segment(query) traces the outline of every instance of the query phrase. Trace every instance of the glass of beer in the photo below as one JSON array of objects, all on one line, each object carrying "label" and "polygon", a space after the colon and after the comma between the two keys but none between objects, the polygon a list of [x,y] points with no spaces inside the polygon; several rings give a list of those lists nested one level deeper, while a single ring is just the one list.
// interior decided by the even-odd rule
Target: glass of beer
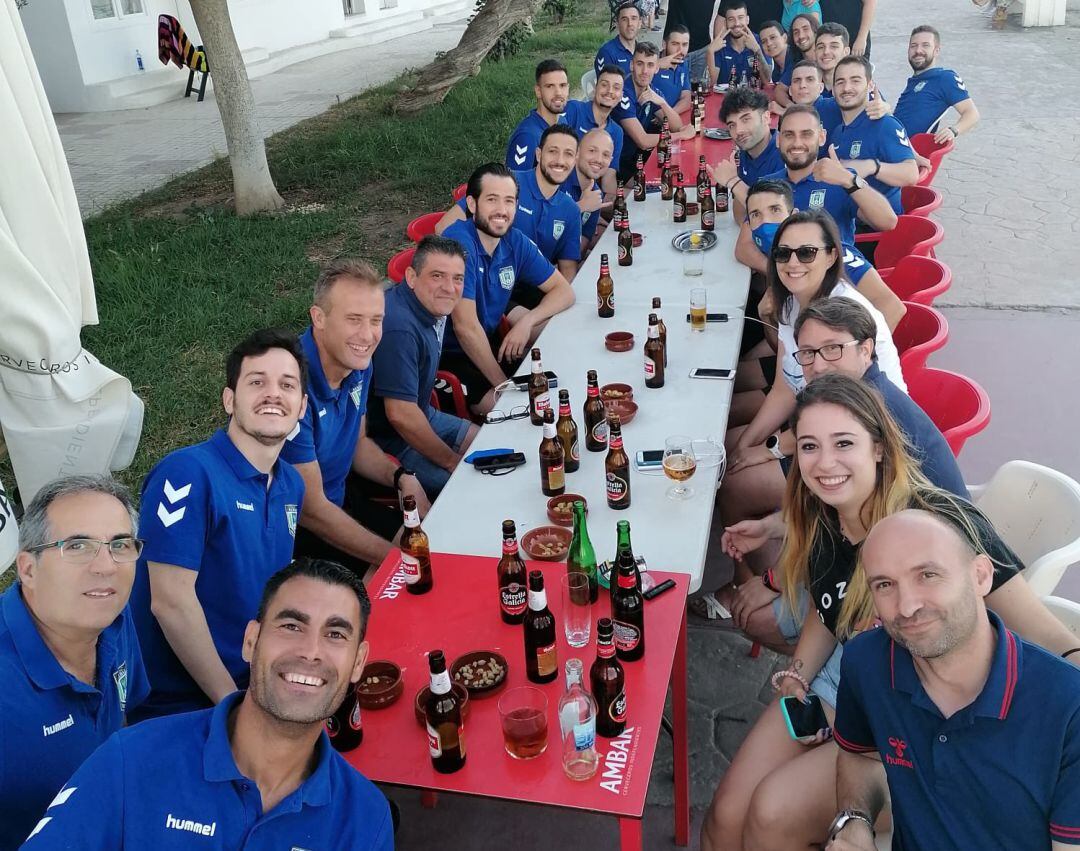
[{"label": "glass of beer", "polygon": [[695,288],[690,291],[690,300],[691,330],[695,332],[702,332],[706,329],[707,309],[707,291],[703,288]]},{"label": "glass of beer", "polygon": [[524,760],[533,758],[543,753],[547,746],[547,698],[540,689],[530,686],[521,686],[506,691],[499,699],[498,708],[504,739],[504,745],[507,752],[512,758]]},{"label": "glass of beer", "polygon": [[668,478],[672,479],[676,484],[667,490],[666,494],[670,499],[683,500],[693,497],[694,491],[683,484],[694,475],[697,463],[693,448],[693,442],[690,437],[681,435],[671,436],[666,440],[663,458],[663,469]]}]

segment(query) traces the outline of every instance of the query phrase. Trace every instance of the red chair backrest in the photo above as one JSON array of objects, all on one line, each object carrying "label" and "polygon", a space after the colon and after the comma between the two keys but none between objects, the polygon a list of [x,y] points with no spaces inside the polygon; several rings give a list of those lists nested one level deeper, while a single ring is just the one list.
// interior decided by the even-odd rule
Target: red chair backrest
[{"label": "red chair backrest", "polygon": [[464,198],[467,192],[467,183],[463,183],[456,187],[452,192],[452,197],[455,202],[459,201]]},{"label": "red chair backrest", "polygon": [[476,419],[469,410],[463,386],[459,378],[454,374],[445,370],[438,370],[436,377],[436,387],[432,393],[433,404],[437,405],[436,398],[441,395],[439,388],[440,381],[449,388],[453,402],[454,414],[463,419],[468,420]]},{"label": "red chair backrest", "polygon": [[910,396],[928,415],[945,437],[954,454],[958,456],[967,439],[983,430],[989,422],[991,413],[989,397],[985,390],[971,379],[959,374],[934,368],[923,368],[905,377]]},{"label": "red chair backrest", "polygon": [[406,233],[410,240],[417,243],[426,236],[431,235],[435,233],[435,226],[444,214],[443,212],[437,211],[420,216],[411,221],[407,226]]},{"label": "red chair backrest", "polygon": [[933,308],[918,303],[904,302],[907,310],[893,332],[893,340],[900,357],[901,366],[906,382],[909,375],[925,367],[926,361],[930,354],[941,349],[948,342],[949,328],[945,317]]},{"label": "red chair backrest", "polygon": [[911,255],[932,257],[933,248],[942,242],[944,235],[943,228],[934,220],[918,216],[901,215],[895,228],[882,234],[874,254],[874,264],[878,271],[894,267],[903,257]]},{"label": "red chair backrest", "polygon": [[904,214],[925,217],[940,208],[943,202],[943,196],[935,190],[928,186],[915,185],[902,187],[901,192],[901,203]]},{"label": "red chair backrest", "polygon": [[931,306],[935,298],[948,290],[951,284],[951,270],[942,262],[934,258],[910,255],[899,260],[896,266],[883,277],[889,289],[903,301]]},{"label": "red chair backrest", "polygon": [[932,182],[945,155],[953,150],[954,144],[953,139],[943,145],[939,145],[934,139],[933,133],[921,133],[910,137],[911,145],[916,152],[930,161],[930,170],[917,182],[921,186],[929,186]]},{"label": "red chair backrest", "polygon": [[409,266],[415,253],[415,248],[410,247],[399,252],[392,257],[388,263],[387,270],[387,275],[390,280],[395,283],[399,283],[404,280],[406,268]]}]

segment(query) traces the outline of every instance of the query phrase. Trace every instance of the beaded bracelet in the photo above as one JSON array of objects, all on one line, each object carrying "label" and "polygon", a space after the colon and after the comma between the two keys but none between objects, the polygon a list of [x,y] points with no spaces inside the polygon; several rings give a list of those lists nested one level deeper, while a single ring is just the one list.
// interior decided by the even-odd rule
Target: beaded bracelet
[{"label": "beaded bracelet", "polygon": [[791,669],[787,669],[773,674],[771,678],[771,684],[774,690],[779,689],[779,683],[783,678],[790,677],[798,681],[806,692],[810,692],[810,686],[806,679],[797,671]]}]

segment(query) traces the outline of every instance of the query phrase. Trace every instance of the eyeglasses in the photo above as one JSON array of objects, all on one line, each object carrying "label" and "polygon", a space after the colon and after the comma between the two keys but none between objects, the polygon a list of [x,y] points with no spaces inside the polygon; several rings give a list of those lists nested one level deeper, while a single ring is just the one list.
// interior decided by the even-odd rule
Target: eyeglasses
[{"label": "eyeglasses", "polygon": [[96,558],[102,546],[106,544],[110,556],[114,562],[119,564],[135,562],[139,557],[145,544],[143,540],[128,536],[105,541],[83,537],[77,537],[52,542],[29,549],[33,553],[38,553],[51,548],[57,548],[64,560],[74,564],[88,564]]},{"label": "eyeglasses", "polygon": [[856,345],[861,341],[853,340],[841,344],[830,344],[814,349],[799,349],[794,352],[794,359],[801,366],[807,366],[813,363],[818,354],[827,362],[834,362],[840,360],[846,347]]},{"label": "eyeglasses", "polygon": [[773,248],[773,258],[779,263],[788,263],[793,253],[801,263],[812,263],[816,258],[820,250],[826,250],[827,246],[821,246],[805,245],[795,248],[779,245]]},{"label": "eyeglasses", "polygon": [[509,413],[497,410],[490,411],[485,417],[485,423],[490,424],[494,424],[504,422],[508,420],[522,419],[529,415],[529,407],[523,405],[511,409]]}]

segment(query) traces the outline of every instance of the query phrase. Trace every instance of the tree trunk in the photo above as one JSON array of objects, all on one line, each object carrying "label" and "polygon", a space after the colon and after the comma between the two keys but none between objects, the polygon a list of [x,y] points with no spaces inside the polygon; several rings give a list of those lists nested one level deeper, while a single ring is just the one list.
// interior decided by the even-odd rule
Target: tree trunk
[{"label": "tree trunk", "polygon": [[452,88],[463,79],[478,73],[481,63],[501,35],[514,24],[527,20],[538,11],[543,0],[487,0],[484,6],[469,24],[456,47],[424,68],[415,86],[398,97],[394,105],[395,112],[410,114],[436,103],[441,103]]},{"label": "tree trunk", "polygon": [[283,208],[284,201],[276,189],[267,162],[264,139],[256,116],[254,99],[245,67],[234,33],[226,0],[190,0],[190,4],[206,53],[214,88],[215,98],[223,124],[233,178],[235,208],[239,216]]}]

